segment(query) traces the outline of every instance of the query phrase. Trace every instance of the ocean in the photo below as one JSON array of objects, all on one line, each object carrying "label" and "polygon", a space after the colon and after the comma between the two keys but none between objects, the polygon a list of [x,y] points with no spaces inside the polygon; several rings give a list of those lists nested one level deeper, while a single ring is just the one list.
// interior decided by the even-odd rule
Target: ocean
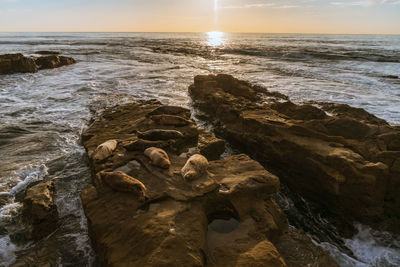
[{"label": "ocean", "polygon": [[[155,98],[166,104],[190,106],[187,89],[196,74],[226,73],[262,86],[271,91],[278,91],[289,96],[292,102],[320,101],[342,103],[362,108],[395,125],[400,125],[400,35],[310,35],[288,34],[233,34],[212,32],[208,33],[0,33],[0,54],[11,53],[22,53],[26,55],[35,55],[35,51],[50,50],[76,58],[77,64],[56,69],[43,70],[33,74],[0,75],[0,264],[7,266],[21,255],[29,253],[38,257],[46,257],[60,266],[89,266],[95,264],[95,257],[88,237],[86,221],[78,195],[90,180],[90,172],[87,165],[85,152],[80,143],[80,135],[89,124],[93,113],[105,107],[141,99]],[[387,233],[372,230],[362,225],[356,225],[360,232],[351,239],[342,239],[348,250],[344,251],[333,244],[314,241],[331,253],[341,266],[400,266],[400,241],[393,238]],[[26,243],[22,234],[24,227],[20,220],[22,195],[27,186],[43,179],[55,181],[57,194],[56,198],[62,225],[46,239],[36,243]]]}]

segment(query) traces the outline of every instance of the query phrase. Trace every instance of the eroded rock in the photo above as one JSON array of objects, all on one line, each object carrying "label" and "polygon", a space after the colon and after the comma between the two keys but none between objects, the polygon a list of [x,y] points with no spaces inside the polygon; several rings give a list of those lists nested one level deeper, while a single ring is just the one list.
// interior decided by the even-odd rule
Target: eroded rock
[{"label": "eroded rock", "polygon": [[54,201],[54,196],[55,190],[54,185],[52,181],[42,182],[32,187],[27,190],[26,195],[23,202],[23,216],[25,221],[32,227],[28,236],[33,239],[38,240],[46,236],[52,232],[57,228],[58,214],[57,208]]},{"label": "eroded rock", "polygon": [[[88,137],[83,142],[86,149],[90,151],[106,140],[117,138],[120,142],[113,154],[103,162],[91,161],[91,167],[94,178],[93,184],[86,187],[81,193],[81,197],[85,213],[88,219],[89,231],[99,259],[100,266],[221,266],[221,262],[226,266],[265,266],[265,262],[273,266],[286,266],[284,257],[280,254],[275,244],[287,227],[286,219],[282,211],[270,196],[279,190],[279,178],[264,169],[260,164],[243,154],[209,162],[208,171],[196,180],[187,181],[182,177],[180,171],[187,161],[186,157],[179,156],[181,152],[197,146],[198,130],[190,120],[188,125],[175,126],[162,124],[150,119],[149,113],[174,112],[176,116],[190,118],[175,111],[188,112],[184,109],[169,107],[164,109],[159,103],[148,101],[106,110],[102,118],[95,121],[84,135]],[[177,130],[184,136],[177,150],[176,142],[166,143],[164,148],[169,157],[170,165],[167,170],[152,165],[150,159],[144,155],[143,150],[133,150],[127,149],[132,143],[143,139],[136,135],[153,129]],[[112,190],[102,184],[94,174],[105,170],[110,172],[123,170],[128,175],[135,178],[146,187],[146,203],[140,202],[134,194]],[[168,140],[153,140],[152,142],[165,142]],[[310,263],[315,259],[308,258]]]},{"label": "eroded rock", "polygon": [[196,107],[202,111],[215,126],[216,133],[251,155],[283,178],[289,186],[308,198],[323,205],[330,211],[352,219],[371,224],[387,219],[392,228],[399,224],[400,210],[398,205],[400,197],[400,173],[395,163],[400,152],[398,144],[400,130],[389,125],[384,121],[363,110],[337,104],[317,103],[321,108],[309,105],[297,105],[288,101],[286,97],[270,93],[246,82],[238,80],[228,75],[195,76],[194,84],[189,87],[189,91]]},{"label": "eroded rock", "polygon": [[225,150],[225,141],[222,139],[215,137],[215,135],[211,133],[207,132],[201,132],[199,136],[199,140],[198,144],[199,152],[209,160],[216,160],[220,158],[221,154],[223,154]]}]

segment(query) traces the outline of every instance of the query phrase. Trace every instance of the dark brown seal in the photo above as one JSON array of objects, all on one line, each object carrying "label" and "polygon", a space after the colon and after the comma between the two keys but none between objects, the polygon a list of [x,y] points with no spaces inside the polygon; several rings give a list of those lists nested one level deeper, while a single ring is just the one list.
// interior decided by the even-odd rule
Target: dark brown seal
[{"label": "dark brown seal", "polygon": [[144,202],[147,198],[147,190],[144,184],[138,180],[120,171],[115,172],[101,172],[100,175],[103,181],[110,187],[114,190],[121,192],[132,193],[137,196],[139,201]]},{"label": "dark brown seal", "polygon": [[138,131],[137,134],[138,137],[144,139],[153,141],[162,140],[166,140],[183,138],[184,136],[180,131],[174,130],[156,129],[153,129],[143,132]]}]

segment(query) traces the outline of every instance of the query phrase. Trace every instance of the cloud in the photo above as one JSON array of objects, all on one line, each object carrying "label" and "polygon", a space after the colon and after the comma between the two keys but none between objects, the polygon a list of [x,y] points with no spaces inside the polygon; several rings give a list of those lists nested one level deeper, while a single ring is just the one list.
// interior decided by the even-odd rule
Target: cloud
[{"label": "cloud", "polygon": [[252,4],[241,5],[231,6],[224,6],[220,8],[227,9],[241,9],[256,8],[271,7],[275,5],[276,4],[270,3],[256,3]]},{"label": "cloud", "polygon": [[[220,8],[225,9],[241,9],[260,8],[265,8],[267,7],[272,8],[283,9],[296,8],[300,6],[287,4],[285,5],[278,5],[274,3],[252,3],[250,4],[239,5],[229,6],[223,6]],[[303,0],[300,2],[312,2],[316,0],[314,0]]]},{"label": "cloud", "polygon": [[400,5],[400,1],[398,0],[366,0],[362,1],[346,2],[331,2],[332,5],[341,6],[360,6],[367,7],[382,6],[389,5],[393,6],[396,5]]}]

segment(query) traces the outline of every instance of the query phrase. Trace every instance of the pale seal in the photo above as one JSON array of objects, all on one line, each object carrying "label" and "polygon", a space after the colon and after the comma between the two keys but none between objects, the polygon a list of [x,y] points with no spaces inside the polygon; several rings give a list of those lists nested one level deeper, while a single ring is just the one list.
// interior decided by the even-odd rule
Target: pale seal
[{"label": "pale seal", "polygon": [[195,154],[189,158],[184,166],[181,170],[181,174],[184,179],[187,180],[193,180],[198,178],[205,174],[207,170],[208,166],[208,160],[203,156],[199,154]]},{"label": "pale seal", "polygon": [[150,160],[153,165],[163,168],[167,169],[170,167],[171,163],[169,159],[168,154],[162,149],[154,147],[150,147],[145,150],[144,153]]},{"label": "pale seal", "polygon": [[118,142],[115,140],[109,140],[99,145],[95,150],[93,154],[94,155],[93,158],[95,161],[101,161],[107,158],[112,155],[113,151],[116,149]]}]

